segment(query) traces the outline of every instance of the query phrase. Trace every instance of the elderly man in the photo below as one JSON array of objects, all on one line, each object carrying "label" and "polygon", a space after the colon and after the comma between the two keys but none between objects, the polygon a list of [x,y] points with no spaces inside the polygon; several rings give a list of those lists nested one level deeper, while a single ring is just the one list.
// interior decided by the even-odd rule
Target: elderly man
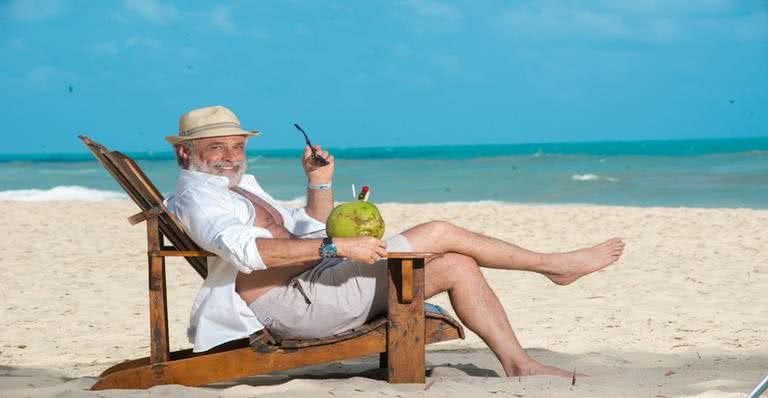
[{"label": "elderly man", "polygon": [[390,251],[444,252],[425,264],[425,298],[447,291],[452,305],[463,324],[482,338],[496,355],[507,376],[546,374],[569,377],[572,372],[539,363],[527,354],[518,342],[501,304],[478,267],[529,271],[542,274],[556,284],[565,285],[614,263],[622,254],[624,245],[620,239],[612,239],[592,247],[565,253],[548,254],[533,252],[504,241],[468,231],[445,221],[435,221],[415,226],[384,241],[371,237],[325,238],[324,223],[333,207],[332,184],[335,157],[318,147],[314,148],[319,156],[327,160],[327,165],[315,164],[310,147],[305,147],[301,163],[308,178],[306,208],[286,209],[262,189],[254,176],[246,174],[246,139],[259,133],[242,129],[236,116],[224,107],[214,106],[193,110],[181,116],[179,136],[165,137],[175,148],[181,170],[175,193],[167,199],[167,207],[175,213],[190,235],[201,247],[219,256],[208,260],[209,273],[192,308],[189,335],[196,351],[203,351],[228,341],[244,337],[265,327],[277,337],[314,338],[330,336],[359,326],[386,311],[386,267],[378,261]]}]

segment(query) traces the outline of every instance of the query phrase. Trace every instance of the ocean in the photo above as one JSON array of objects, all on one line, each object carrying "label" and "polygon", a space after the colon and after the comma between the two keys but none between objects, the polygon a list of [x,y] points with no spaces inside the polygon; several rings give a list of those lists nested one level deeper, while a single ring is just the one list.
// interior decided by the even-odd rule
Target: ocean
[{"label": "ocean", "polygon": [[[453,146],[358,148],[331,148],[336,160],[334,187],[336,201],[352,200],[351,184],[370,186],[372,202],[422,203],[490,201],[537,204],[595,204],[604,205],[688,207],[768,208],[768,137],[734,139],[565,143]],[[81,154],[48,154],[0,155],[0,200],[105,200],[125,197],[120,188],[85,149]],[[295,150],[255,150],[248,153],[248,172],[255,175],[264,188],[279,200],[290,202],[304,201],[305,181],[299,160],[300,148]],[[178,168],[169,150],[163,153],[130,153],[163,193],[174,189]]]}]

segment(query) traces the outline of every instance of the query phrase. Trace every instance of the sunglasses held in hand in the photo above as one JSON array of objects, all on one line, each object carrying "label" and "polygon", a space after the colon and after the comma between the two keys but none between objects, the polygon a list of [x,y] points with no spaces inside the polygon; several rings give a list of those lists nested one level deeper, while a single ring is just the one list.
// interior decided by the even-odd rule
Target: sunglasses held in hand
[{"label": "sunglasses held in hand", "polygon": [[305,131],[295,122],[294,125],[304,136],[306,144],[310,147],[311,151],[311,161],[317,165],[324,166],[330,164],[327,160],[318,155],[317,154],[315,149],[312,145]]}]

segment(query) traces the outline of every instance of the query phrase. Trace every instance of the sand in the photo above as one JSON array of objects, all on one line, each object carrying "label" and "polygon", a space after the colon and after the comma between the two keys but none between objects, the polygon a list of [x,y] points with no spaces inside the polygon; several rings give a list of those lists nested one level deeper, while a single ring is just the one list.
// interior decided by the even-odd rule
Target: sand
[{"label": "sand", "polygon": [[[617,264],[565,287],[556,286],[540,275],[511,271],[489,270],[483,271],[500,298],[523,345],[540,361],[591,375],[575,381],[549,377],[503,378],[500,366],[478,337],[468,331],[467,340],[430,346],[427,356],[429,372],[426,386],[392,386],[382,381],[374,357],[341,362],[202,388],[161,386],[145,391],[86,392],[100,371],[121,360],[148,355],[148,332],[145,231],[142,225],[130,227],[125,218],[137,210],[129,201],[116,200],[97,202],[1,202],[3,246],[0,255],[0,397],[107,396],[303,396],[437,397],[448,396],[628,396],[651,397],[696,396],[744,396],[768,371],[768,211],[743,209],[645,208],[586,206],[538,206],[489,203],[471,204],[381,204],[389,235],[423,221],[442,219],[540,251],[563,251],[593,244],[614,236],[622,236],[627,244],[625,255]],[[185,333],[189,308],[201,280],[181,259],[168,261],[170,340],[173,349],[188,348]],[[430,301],[451,308],[446,294]]]}]

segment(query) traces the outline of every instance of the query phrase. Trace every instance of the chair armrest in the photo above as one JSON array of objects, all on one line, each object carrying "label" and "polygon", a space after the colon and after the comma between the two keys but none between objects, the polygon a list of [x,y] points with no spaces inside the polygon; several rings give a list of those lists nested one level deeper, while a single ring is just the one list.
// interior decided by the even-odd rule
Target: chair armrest
[{"label": "chair armrest", "polygon": [[434,253],[392,253],[388,254],[387,267],[387,316],[388,320],[387,335],[387,351],[386,358],[389,383],[424,383],[425,349],[426,335],[424,305],[424,271],[425,259]]},{"label": "chair armrest", "polygon": [[[386,257],[388,260],[389,273],[397,278],[393,281],[398,293],[398,302],[405,304],[409,304],[413,301],[414,285],[414,266],[418,264],[422,267],[426,258],[432,257],[437,255],[437,253],[423,252],[389,252]],[[393,267],[399,267],[399,270],[393,270]]]},{"label": "chair armrest", "polygon": [[165,246],[160,250],[150,251],[149,255],[153,256],[162,257],[216,257],[217,254],[210,252],[202,250],[178,250],[171,246]]},{"label": "chair armrest", "polygon": [[215,253],[208,252],[204,250],[180,250],[173,249],[169,250],[160,250],[150,251],[149,254],[150,256],[165,257],[215,257],[218,255]]}]

